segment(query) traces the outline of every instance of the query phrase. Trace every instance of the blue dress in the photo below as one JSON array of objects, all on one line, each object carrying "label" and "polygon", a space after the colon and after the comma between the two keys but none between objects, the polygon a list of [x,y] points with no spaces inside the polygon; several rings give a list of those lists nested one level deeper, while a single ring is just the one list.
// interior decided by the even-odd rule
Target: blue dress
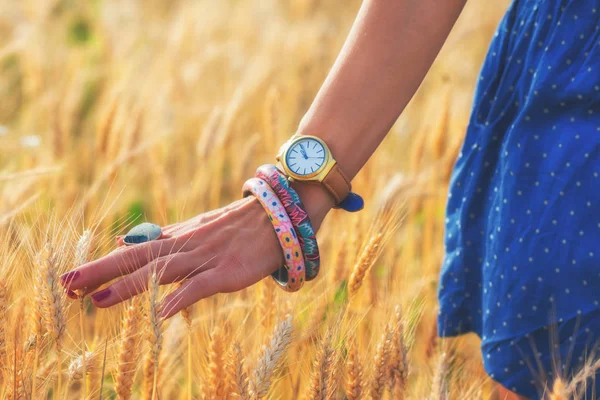
[{"label": "blue dress", "polygon": [[[498,28],[481,71],[465,142],[455,166],[448,195],[445,241],[446,254],[442,268],[439,290],[440,309],[438,323],[440,336],[453,336],[473,331],[480,336],[484,365],[488,374],[509,389],[533,399],[540,398],[557,373],[568,380],[583,362],[594,356],[595,344],[600,337],[600,0],[514,0]],[[600,385],[588,383],[588,398],[596,398],[592,388],[600,395]]]}]

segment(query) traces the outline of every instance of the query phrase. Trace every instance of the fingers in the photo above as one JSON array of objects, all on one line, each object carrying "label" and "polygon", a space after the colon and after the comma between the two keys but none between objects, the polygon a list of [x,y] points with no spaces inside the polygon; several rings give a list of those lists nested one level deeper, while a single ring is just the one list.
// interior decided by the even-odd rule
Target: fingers
[{"label": "fingers", "polygon": [[150,276],[155,270],[158,278],[159,284],[166,284],[176,282],[190,277],[215,266],[212,258],[200,265],[195,265],[199,262],[193,253],[177,253],[170,255],[161,257],[119,280],[110,286],[96,293],[91,296],[93,302],[97,307],[104,308],[112,306],[141,293],[147,290]]},{"label": "fingers", "polygon": [[212,268],[193,277],[183,283],[181,287],[174,291],[165,298],[160,306],[161,312],[161,316],[166,319],[176,314],[181,310],[190,306],[200,300],[216,294],[220,292],[224,281],[224,276],[220,273],[218,268]]},{"label": "fingers", "polygon": [[92,288],[100,286],[105,283],[122,275],[130,273],[140,268],[156,258],[181,251],[187,243],[187,240],[178,240],[178,238],[154,241],[124,248],[120,248],[106,256],[97,260],[83,265],[61,276],[61,283],[71,291],[87,288]]}]

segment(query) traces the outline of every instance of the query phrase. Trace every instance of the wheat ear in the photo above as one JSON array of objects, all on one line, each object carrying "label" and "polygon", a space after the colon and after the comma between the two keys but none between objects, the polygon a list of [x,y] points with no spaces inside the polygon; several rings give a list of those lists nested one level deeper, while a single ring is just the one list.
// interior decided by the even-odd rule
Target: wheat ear
[{"label": "wheat ear", "polygon": [[344,388],[348,400],[358,400],[362,398],[363,386],[362,366],[358,351],[356,338],[353,334],[348,340],[348,356],[346,362],[346,378]]},{"label": "wheat ear", "polygon": [[405,398],[405,394],[409,369],[409,365],[407,359],[407,351],[404,339],[404,328],[402,318],[401,308],[398,305],[395,310],[395,314],[393,324],[393,332],[391,340],[389,370],[388,374],[391,385],[392,398],[395,400],[402,400]]},{"label": "wheat ear", "polygon": [[370,387],[370,397],[374,400],[382,399],[385,388],[387,379],[387,372],[390,349],[390,345],[392,336],[392,331],[389,325],[387,325],[379,343],[378,343],[374,361],[372,376]]},{"label": "wheat ear", "polygon": [[[192,313],[193,309],[191,305],[190,307],[183,308],[180,312],[180,314],[186,324],[188,329],[187,334],[187,371],[186,369],[187,376],[186,383],[187,399],[190,400],[192,399],[193,386],[193,376],[192,353],[192,329],[193,319]],[[184,280],[179,285],[180,288],[183,284]]]},{"label": "wheat ear", "polygon": [[231,348],[228,359],[227,366],[227,376],[233,384],[229,386],[232,390],[231,394],[233,398],[238,398],[244,400],[250,400],[248,385],[248,378],[245,371],[243,354],[239,343],[235,343]]},{"label": "wheat ear", "polygon": [[442,352],[440,356],[437,365],[432,384],[431,395],[430,399],[435,400],[448,399],[447,377],[448,367],[448,356],[446,352]]},{"label": "wheat ear", "polygon": [[291,343],[293,331],[292,319],[288,318],[280,323],[275,330],[268,346],[263,347],[262,355],[259,359],[250,382],[250,395],[252,400],[261,399],[267,395],[270,388],[272,375],[273,377],[281,364],[285,354]]},{"label": "wheat ear", "polygon": [[[86,380],[96,373],[100,368],[99,362],[101,355],[100,353],[91,351],[86,351],[85,357],[81,355],[74,358],[69,365],[68,372],[68,376],[70,380],[74,381],[78,381],[86,378]],[[84,366],[84,362],[88,364]]]},{"label": "wheat ear", "polygon": [[133,298],[131,304],[128,308],[123,321],[119,349],[117,371],[115,379],[115,390],[118,400],[129,400],[131,393],[135,376],[136,368],[139,357],[140,345],[141,339],[139,334],[141,315],[140,311],[141,303],[140,296]]},{"label": "wheat ear", "polygon": [[314,363],[314,368],[312,373],[311,384],[309,390],[309,398],[313,400],[324,400],[334,398],[336,390],[334,382],[334,375],[333,371],[335,366],[335,357],[334,350],[332,347],[332,334],[330,330],[326,334],[318,351],[316,359]]},{"label": "wheat ear", "polygon": [[[78,267],[86,263],[91,243],[92,233],[91,235],[91,230],[85,230],[77,243],[75,255],[75,267]],[[78,297],[79,303],[79,316],[80,328],[81,346],[82,352],[81,352],[83,372],[82,371],[83,376],[87,376],[87,362],[86,358],[87,348],[85,338],[84,315],[84,296],[80,294]],[[83,386],[83,398],[87,398],[88,386],[87,379],[84,379]]]},{"label": "wheat ear", "polygon": [[42,290],[43,308],[43,315],[47,329],[54,341],[57,355],[58,378],[57,385],[57,394],[60,395],[62,383],[62,359],[61,355],[64,336],[66,328],[66,317],[63,308],[63,300],[61,286],[59,282],[58,275],[56,268],[56,259],[50,244],[46,244],[42,250],[38,261],[40,268],[40,273],[44,282]]},{"label": "wheat ear", "polygon": [[383,237],[384,236],[380,233],[371,238],[368,244],[362,252],[355,265],[349,281],[348,290],[350,297],[355,296],[360,288],[367,273],[379,255],[380,251],[380,247]]},{"label": "wheat ear", "polygon": [[3,321],[0,324],[0,382],[2,379],[2,372],[4,369],[4,367],[7,363],[6,338],[6,330],[7,313],[8,295],[8,291],[6,281],[0,278],[0,321]]},{"label": "wheat ear", "polygon": [[162,330],[163,320],[159,314],[158,308],[159,304],[158,298],[159,296],[159,283],[156,271],[153,271],[149,283],[149,319],[148,334],[147,338],[150,349],[150,351],[146,358],[144,365],[144,398],[154,400],[156,395],[156,390],[158,382],[159,362],[159,358],[162,348],[163,338],[163,334]]},{"label": "wheat ear", "polygon": [[66,318],[63,309],[63,300],[57,273],[55,262],[55,257],[52,253],[51,245],[45,245],[41,253],[39,260],[40,272],[45,284],[42,289],[43,307],[44,314],[43,315],[47,329],[50,333],[55,342],[56,347],[58,352],[61,352],[63,339],[66,327]]},{"label": "wheat ear", "polygon": [[224,351],[223,342],[223,336],[221,328],[216,325],[211,334],[211,338],[209,348],[209,380],[208,378],[209,383],[206,387],[207,391],[205,397],[210,399],[215,398],[219,399],[224,397],[225,387],[223,379],[224,369],[224,364],[223,355]]},{"label": "wheat ear", "polygon": [[29,336],[25,344],[25,348],[27,352],[34,351],[34,357],[32,371],[32,379],[33,383],[31,389],[31,398],[35,399],[37,387],[37,372],[39,361],[39,343],[41,339],[43,331],[43,303],[44,303],[42,295],[44,285],[41,272],[40,274],[39,272],[34,274],[33,296],[29,297],[29,310],[27,315],[30,331]]}]

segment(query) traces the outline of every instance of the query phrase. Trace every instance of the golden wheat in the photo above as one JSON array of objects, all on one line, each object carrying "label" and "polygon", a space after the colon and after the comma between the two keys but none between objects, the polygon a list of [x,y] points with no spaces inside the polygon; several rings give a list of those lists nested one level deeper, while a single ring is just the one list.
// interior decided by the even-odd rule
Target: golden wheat
[{"label": "golden wheat", "polygon": [[233,383],[230,385],[231,391],[231,396],[234,398],[238,398],[244,400],[250,400],[247,374],[245,370],[244,359],[239,343],[235,343],[231,347],[229,354],[227,365],[227,377]]},{"label": "golden wheat", "polygon": [[130,400],[139,355],[141,337],[139,333],[141,326],[141,315],[140,311],[141,301],[140,297],[135,297],[128,308],[124,317],[121,329],[121,335],[118,356],[118,361],[117,370],[115,376],[115,392],[119,400]]},{"label": "golden wheat", "polygon": [[369,242],[362,252],[355,265],[349,280],[348,289],[350,296],[355,296],[360,288],[367,273],[369,271],[379,254],[379,250],[383,236],[380,232],[371,238]]},{"label": "golden wheat", "polygon": [[163,334],[162,329],[163,321],[160,315],[159,304],[159,279],[156,271],[153,271],[149,278],[148,289],[149,292],[147,331],[146,337],[149,350],[145,357],[143,375],[144,373],[143,390],[144,398],[148,400],[153,400],[156,398],[159,379],[159,363],[163,340]]},{"label": "golden wheat", "polygon": [[259,359],[255,368],[249,385],[250,391],[250,397],[253,399],[261,399],[265,397],[269,391],[273,377],[276,373],[281,364],[286,353],[291,343],[293,331],[292,319],[288,318],[280,323],[276,328],[270,340],[268,345],[263,347],[262,354]]},{"label": "golden wheat", "polygon": [[335,360],[335,355],[334,350],[332,347],[332,332],[328,331],[322,340],[314,362],[308,397],[312,400],[325,400],[334,397],[335,389],[336,389],[331,375],[334,368]]},{"label": "golden wheat", "polygon": [[362,398],[363,388],[362,363],[358,351],[358,347],[356,338],[353,334],[348,340],[348,354],[346,362],[346,376],[344,388],[348,400],[357,400]]}]

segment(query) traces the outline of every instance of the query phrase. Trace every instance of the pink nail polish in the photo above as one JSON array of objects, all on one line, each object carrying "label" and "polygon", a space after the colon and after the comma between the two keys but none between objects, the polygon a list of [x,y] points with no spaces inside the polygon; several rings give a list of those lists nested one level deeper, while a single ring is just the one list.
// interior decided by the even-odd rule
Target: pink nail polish
[{"label": "pink nail polish", "polygon": [[107,298],[111,295],[111,291],[110,288],[107,288],[95,293],[90,297],[92,297],[94,301],[99,302],[106,299]]},{"label": "pink nail polish", "polygon": [[72,283],[78,279],[81,274],[80,271],[76,270],[75,271],[71,271],[62,275],[60,278],[62,285],[66,287],[71,285]]}]

